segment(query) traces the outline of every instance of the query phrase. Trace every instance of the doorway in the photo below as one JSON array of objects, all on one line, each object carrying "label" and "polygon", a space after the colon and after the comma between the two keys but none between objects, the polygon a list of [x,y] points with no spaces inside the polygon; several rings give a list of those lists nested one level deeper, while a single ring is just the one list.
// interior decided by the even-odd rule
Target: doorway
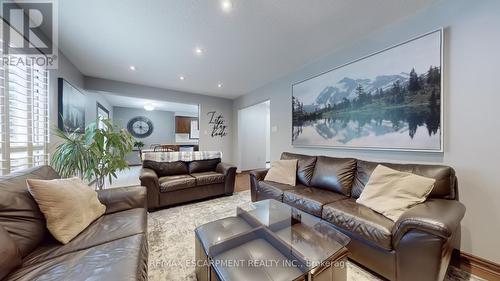
[{"label": "doorway", "polygon": [[269,100],[238,110],[238,132],[239,146],[238,157],[239,161],[238,166],[240,171],[246,171],[254,169],[265,168],[270,165],[270,101]]}]

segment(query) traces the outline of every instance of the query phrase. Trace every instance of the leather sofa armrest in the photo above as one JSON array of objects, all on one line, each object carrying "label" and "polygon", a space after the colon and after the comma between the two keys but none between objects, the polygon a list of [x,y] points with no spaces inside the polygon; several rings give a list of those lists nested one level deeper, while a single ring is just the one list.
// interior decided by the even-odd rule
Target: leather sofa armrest
[{"label": "leather sofa armrest", "polygon": [[220,162],[216,167],[216,171],[217,173],[221,173],[225,175],[225,195],[229,195],[233,194],[235,185],[236,167],[236,166],[226,163]]},{"label": "leather sofa armrest", "polygon": [[269,169],[256,169],[258,170],[254,170],[250,171],[250,182],[251,198],[252,202],[258,201],[257,200],[257,192],[259,181],[265,180],[264,179]]},{"label": "leather sofa armrest", "polygon": [[112,188],[97,191],[100,202],[106,206],[106,214],[113,213],[130,209],[137,208],[146,208],[146,188],[142,186],[131,186],[129,187]]},{"label": "leather sofa armrest", "polygon": [[236,166],[226,163],[220,162],[216,167],[216,172],[219,173],[223,173],[221,174],[227,175],[232,172],[234,171],[235,173],[236,169]]},{"label": "leather sofa armrest", "polygon": [[407,232],[414,230],[418,230],[424,232],[446,239],[450,238],[459,226],[461,221],[465,214],[465,206],[461,203],[455,200],[437,199],[431,199],[421,204],[419,204],[411,208],[402,215],[395,224],[392,232],[393,236],[393,245],[397,248],[398,243]]},{"label": "leather sofa armrest", "polygon": [[258,169],[250,171],[250,176],[255,178],[258,181],[260,181],[264,180],[265,176],[266,176],[269,169],[265,168],[267,169]]},{"label": "leather sofa armrest", "polygon": [[159,179],[157,173],[152,169],[146,168],[142,168],[140,174],[139,178],[142,186],[146,187],[147,191],[147,206],[149,210],[159,207],[160,201],[159,203],[160,198]]}]

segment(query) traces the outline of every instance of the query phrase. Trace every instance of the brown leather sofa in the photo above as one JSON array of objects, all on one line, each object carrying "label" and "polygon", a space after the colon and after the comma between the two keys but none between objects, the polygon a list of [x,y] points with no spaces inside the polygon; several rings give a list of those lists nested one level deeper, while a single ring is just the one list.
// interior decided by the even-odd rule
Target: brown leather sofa
[{"label": "brown leather sofa", "polygon": [[199,160],[188,162],[181,161],[171,162],[159,162],[148,160],[144,160],[142,170],[140,176],[141,185],[147,187],[147,202],[149,210],[153,210],[161,207],[165,207],[202,199],[223,195],[232,195],[234,190],[236,167],[222,162],[220,158],[217,159]]},{"label": "brown leather sofa", "polygon": [[0,279],[7,280],[125,280],[147,280],[148,249],[147,238],[147,212],[145,207],[146,197],[146,189],[139,186],[135,187],[117,188],[98,191],[99,200],[106,206],[106,213],[90,225],[81,233],[64,246],[52,237],[46,228],[45,220],[36,203],[30,194],[26,186],[26,179],[55,179],[60,177],[50,166],[41,166],[12,174],[0,178]]},{"label": "brown leather sofa", "polygon": [[[458,201],[457,181],[454,170],[449,166],[433,165],[378,163],[348,158],[300,155],[284,152],[281,159],[298,159],[297,183],[295,187],[274,182],[264,181],[267,169],[251,171],[251,199],[255,201],[272,198],[283,202],[328,221],[340,231],[351,237],[351,242],[348,246],[349,258],[390,280],[443,280],[454,248],[459,246],[460,234],[460,222],[465,213],[465,206]],[[426,202],[412,207],[395,222],[368,208],[356,203],[372,172],[378,164],[382,164],[397,170],[409,172],[436,179],[435,185]]]}]

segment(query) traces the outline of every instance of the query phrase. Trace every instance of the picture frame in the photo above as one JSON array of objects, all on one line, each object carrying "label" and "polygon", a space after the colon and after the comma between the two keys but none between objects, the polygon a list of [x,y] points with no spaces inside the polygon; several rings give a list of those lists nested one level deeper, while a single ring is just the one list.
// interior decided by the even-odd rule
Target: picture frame
[{"label": "picture frame", "polygon": [[58,128],[63,131],[68,132],[85,133],[85,115],[86,95],[76,87],[63,78],[58,78]]},{"label": "picture frame", "polygon": [[309,78],[292,84],[292,121],[291,144],[296,147],[308,147],[377,150],[444,152],[443,107],[444,103],[443,86],[443,28],[424,34],[339,66]]}]

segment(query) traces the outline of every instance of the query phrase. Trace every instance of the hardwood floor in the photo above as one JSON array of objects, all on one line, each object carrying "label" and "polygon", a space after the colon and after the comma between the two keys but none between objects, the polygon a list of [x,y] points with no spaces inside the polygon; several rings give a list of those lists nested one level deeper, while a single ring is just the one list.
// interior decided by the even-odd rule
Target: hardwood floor
[{"label": "hardwood floor", "polygon": [[250,189],[250,177],[248,172],[242,172],[236,174],[235,185],[235,192],[238,192],[248,190]]}]

